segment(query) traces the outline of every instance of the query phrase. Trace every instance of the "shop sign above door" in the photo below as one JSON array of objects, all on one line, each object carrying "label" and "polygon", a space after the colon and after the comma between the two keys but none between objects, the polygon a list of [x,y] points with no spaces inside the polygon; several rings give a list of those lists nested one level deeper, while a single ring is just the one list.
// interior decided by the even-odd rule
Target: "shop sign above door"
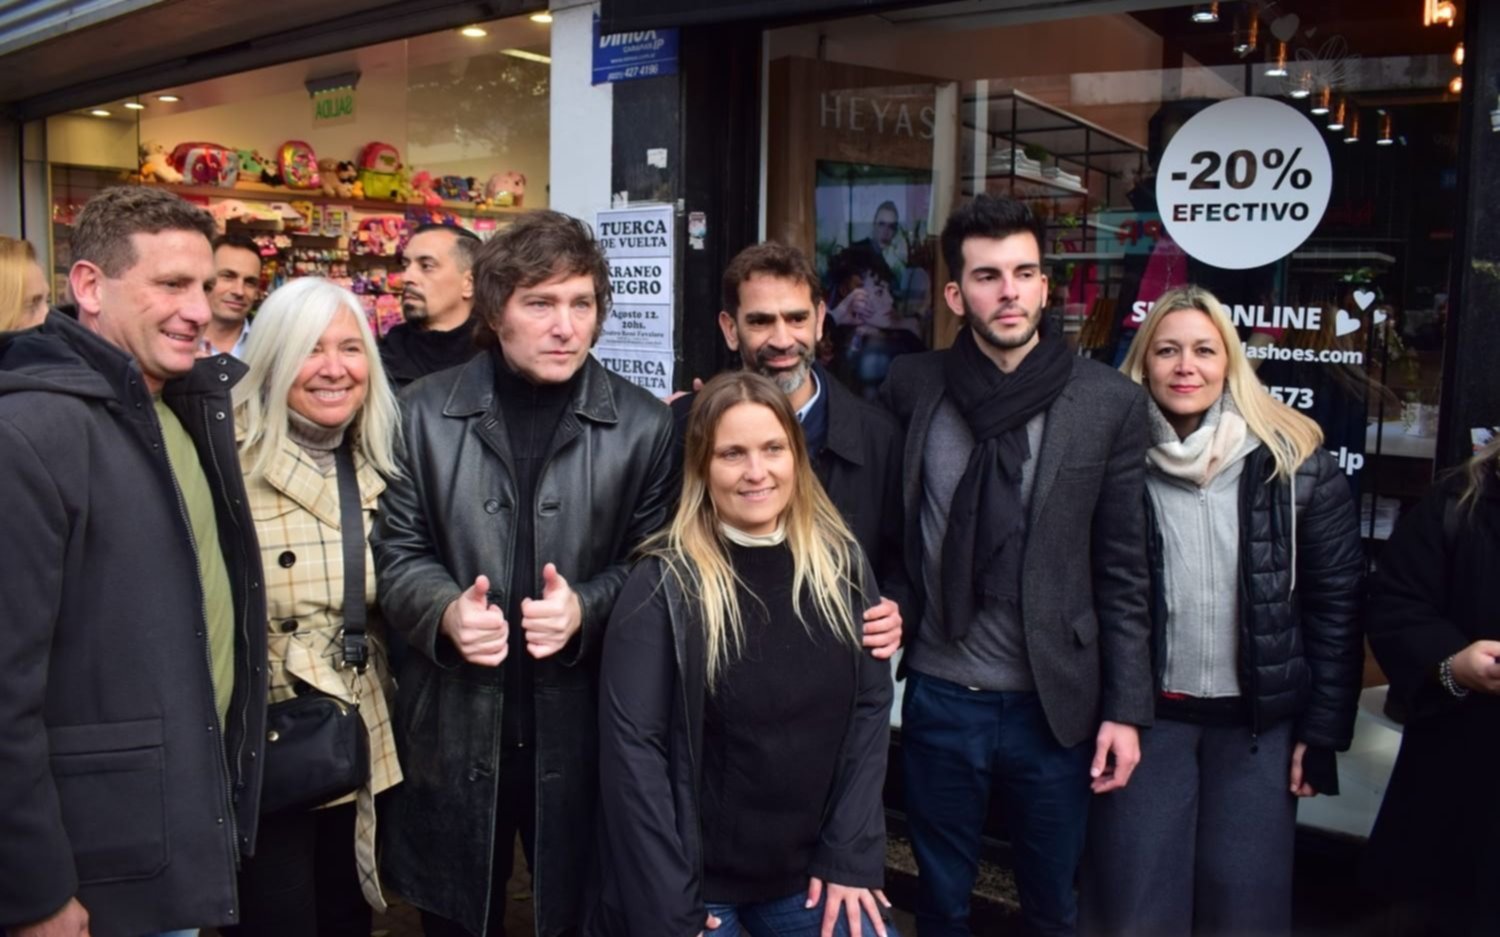
[{"label": "shop sign above door", "polygon": [[313,123],[317,126],[354,122],[356,114],[356,90],[353,86],[329,89],[312,95]]},{"label": "shop sign above door", "polygon": [[1158,169],[1156,193],[1162,222],[1174,241],[1190,256],[1221,269],[1249,269],[1265,266],[1291,254],[1313,233],[1322,219],[1332,193],[1331,162],[1322,133],[1297,109],[1270,98],[1240,97],[1213,104],[1189,119],[1169,142]]},{"label": "shop sign above door", "polygon": [[593,20],[593,38],[592,83],[595,85],[620,81],[677,74],[678,68],[679,31],[675,27],[632,32],[601,34],[598,14]]}]

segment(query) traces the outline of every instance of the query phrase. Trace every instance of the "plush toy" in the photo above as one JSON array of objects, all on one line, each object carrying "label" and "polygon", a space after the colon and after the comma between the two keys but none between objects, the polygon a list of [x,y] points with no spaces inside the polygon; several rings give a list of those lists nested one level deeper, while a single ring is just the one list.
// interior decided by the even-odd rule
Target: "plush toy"
[{"label": "plush toy", "polygon": [[250,217],[251,213],[243,201],[236,199],[226,199],[215,204],[210,208],[210,213],[216,222],[220,230],[224,230],[228,221]]},{"label": "plush toy", "polygon": [[335,168],[335,176],[338,182],[338,189],[340,197],[349,198],[355,197],[356,190],[359,185],[357,165],[352,161],[339,161]]},{"label": "plush toy", "polygon": [[364,199],[366,196],[363,181],[357,178],[352,184],[351,191],[351,197],[357,199]]},{"label": "plush toy", "polygon": [[478,206],[484,202],[484,196],[483,189],[476,177],[470,176],[465,179],[467,191],[464,199]]},{"label": "plush toy", "polygon": [[182,173],[171,166],[164,145],[154,141],[141,143],[139,150],[141,159],[140,175],[143,181],[157,181],[173,183],[180,183],[183,179]]},{"label": "plush toy", "polygon": [[442,200],[435,188],[435,181],[429,172],[424,170],[416,174],[412,179],[411,184],[416,196],[414,200],[428,206],[436,206],[441,205]]},{"label": "plush toy", "polygon": [[493,174],[486,184],[485,191],[486,198],[493,207],[523,207],[526,182],[524,174],[511,170]]},{"label": "plush toy", "polygon": [[[396,172],[396,180],[391,196],[392,200],[410,202],[417,201],[412,182],[412,175],[409,167],[401,165]],[[368,191],[369,186],[367,181],[366,187]]]},{"label": "plush toy", "polygon": [[318,174],[321,181],[320,189],[325,196],[338,196],[336,172],[337,161],[329,158],[317,160]]},{"label": "plush toy", "polygon": [[468,186],[465,178],[452,175],[446,175],[437,180],[436,190],[441,199],[448,201],[466,201]]},{"label": "plush toy", "polygon": [[239,163],[239,173],[242,178],[247,179],[264,181],[268,173],[269,161],[256,150],[252,149],[240,149],[236,151]]}]

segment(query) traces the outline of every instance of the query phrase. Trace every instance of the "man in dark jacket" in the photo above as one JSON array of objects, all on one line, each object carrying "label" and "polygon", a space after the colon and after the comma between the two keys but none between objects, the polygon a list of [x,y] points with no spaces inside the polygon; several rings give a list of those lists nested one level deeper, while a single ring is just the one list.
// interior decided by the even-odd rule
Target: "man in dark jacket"
[{"label": "man in dark jacket", "polygon": [[[813,358],[827,315],[820,281],[806,256],[798,249],[772,242],[747,247],[733,259],[724,273],[719,323],[729,348],[740,355],[744,367],[770,378],[785,392],[802,425],[817,476],[862,547],[877,575],[883,599],[864,614],[864,642],[878,658],[890,658],[901,644],[900,606],[908,592],[903,561],[900,473],[900,430],[890,413],[860,399],[833,378]],[[672,399],[676,453],[680,461],[684,432],[695,394],[686,392]]]},{"label": "man in dark jacket", "polygon": [[429,224],[418,227],[404,248],[402,307],[405,321],[392,328],[380,341],[381,360],[392,383],[399,388],[429,374],[466,363],[480,351],[474,340],[473,300],[474,296],[473,263],[482,241],[473,233],[455,225]]},{"label": "man in dark jacket", "polygon": [[13,935],[55,934],[134,935],[237,923],[237,859],[254,851],[265,707],[265,618],[257,549],[236,457],[229,390],[245,369],[227,354],[194,361],[210,314],[204,290],[213,282],[212,223],[206,213],[159,189],[108,189],[84,206],[73,233],[70,282],[79,321],[54,311],[38,330],[8,334],[0,343],[0,670],[0,927]]},{"label": "man in dark jacket", "polygon": [[947,305],[967,323],[949,350],[896,358],[882,394],[906,430],[903,477],[907,571],[924,608],[910,617],[901,739],[909,826],[919,871],[918,926],[920,935],[967,935],[969,899],[977,870],[979,842],[993,786],[1001,796],[1022,908],[1030,933],[1070,935],[1076,926],[1075,874],[1083,844],[1090,795],[1124,786],[1139,756],[1137,727],[1151,724],[1153,710],[1143,485],[1148,430],[1145,392],[1118,373],[1070,353],[1060,339],[1038,334],[1048,281],[1041,269],[1042,230],[1024,203],[981,195],[951,215],[941,239],[952,280],[944,288]]},{"label": "man in dark jacket", "polygon": [[405,778],[384,818],[384,872],[392,888],[423,910],[427,934],[504,934],[505,890],[517,831],[533,870],[538,935],[550,937],[575,931],[593,839],[597,760],[597,657],[603,631],[636,545],[666,522],[675,490],[670,413],[645,391],[608,372],[589,355],[608,311],[609,286],[604,258],[586,224],[555,212],[531,212],[481,248],[472,274],[487,350],[462,367],[419,381],[407,390],[399,474],[386,489],[373,539],[380,601],[387,620],[409,640],[394,725]]}]

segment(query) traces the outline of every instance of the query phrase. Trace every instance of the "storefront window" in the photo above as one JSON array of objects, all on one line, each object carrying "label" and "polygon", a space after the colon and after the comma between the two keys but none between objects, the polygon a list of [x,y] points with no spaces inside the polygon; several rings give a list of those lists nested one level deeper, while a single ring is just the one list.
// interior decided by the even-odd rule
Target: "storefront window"
[{"label": "storefront window", "polygon": [[1460,30],[1423,27],[1408,3],[1284,0],[1193,4],[1092,15],[1006,11],[990,4],[943,4],[768,32],[767,235],[810,250],[826,280],[833,322],[820,356],[835,374],[866,395],[881,384],[893,355],[950,344],[959,323],[946,309],[941,290],[948,277],[935,240],[951,210],[980,191],[1023,199],[1045,223],[1051,321],[1078,352],[1118,365],[1150,303],[1171,287],[1194,282],[1213,291],[1230,309],[1270,391],[1315,418],[1362,500],[1364,535],[1384,539],[1399,512],[1433,477],[1439,383],[1455,227]]},{"label": "storefront window", "polygon": [[97,190],[124,182],[164,186],[208,208],[225,231],[247,234],[261,246],[266,291],[293,275],[327,275],[360,293],[381,331],[400,321],[400,249],[411,229],[431,221],[461,224],[485,238],[524,210],[548,205],[550,38],[547,25],[516,17],[276,66],[123,99],[48,119],[46,137],[52,200],[54,292],[61,297],[69,264],[66,233],[77,211]]}]

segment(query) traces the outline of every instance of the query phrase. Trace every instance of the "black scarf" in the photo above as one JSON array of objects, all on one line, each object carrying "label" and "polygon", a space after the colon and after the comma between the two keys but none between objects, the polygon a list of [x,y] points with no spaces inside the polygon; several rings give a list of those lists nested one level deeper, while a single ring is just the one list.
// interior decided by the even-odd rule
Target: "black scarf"
[{"label": "black scarf", "polygon": [[946,390],[967,422],[976,443],[952,499],[942,553],[943,627],[947,641],[964,638],[981,605],[990,602],[1007,603],[1018,610],[1024,521],[1021,488],[1023,466],[1031,455],[1025,424],[1037,414],[1046,410],[1063,389],[1072,372],[1071,356],[1062,340],[1043,338],[1011,373],[1003,373],[978,347],[979,338],[965,326],[946,355]]}]

